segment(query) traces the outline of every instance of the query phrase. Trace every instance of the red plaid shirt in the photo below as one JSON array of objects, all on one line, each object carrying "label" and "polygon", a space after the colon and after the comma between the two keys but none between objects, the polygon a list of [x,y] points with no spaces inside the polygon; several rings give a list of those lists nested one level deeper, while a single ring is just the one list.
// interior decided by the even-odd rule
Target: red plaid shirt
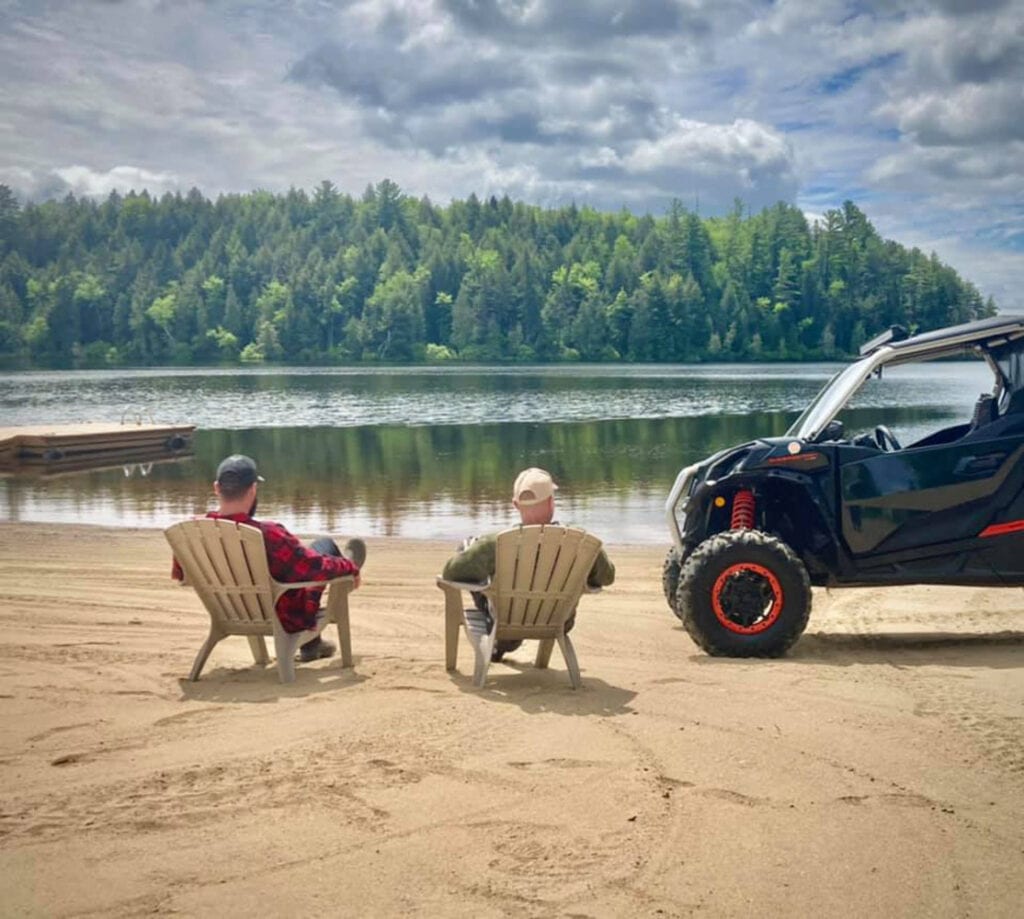
[{"label": "red plaid shirt", "polygon": [[[278,523],[256,520],[244,513],[224,515],[212,510],[206,516],[210,518],[230,520],[259,528],[263,535],[271,577],[282,583],[302,581],[326,581],[340,576],[356,574],[360,569],[347,558],[322,555],[302,544],[299,539]],[[300,588],[283,593],[276,603],[277,615],[286,632],[292,633],[315,627],[315,623],[323,588]],[[172,568],[172,577],[177,580],[183,580],[183,570],[175,558]]]}]

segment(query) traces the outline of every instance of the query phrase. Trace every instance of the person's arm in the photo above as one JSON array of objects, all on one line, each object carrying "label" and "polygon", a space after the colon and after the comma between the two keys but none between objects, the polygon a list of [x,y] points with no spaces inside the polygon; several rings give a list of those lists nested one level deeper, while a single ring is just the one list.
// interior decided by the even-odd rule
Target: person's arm
[{"label": "person's arm", "polygon": [[587,582],[588,586],[594,588],[609,586],[614,582],[615,576],[615,569],[613,564],[608,557],[602,547],[588,575]]},{"label": "person's arm", "polygon": [[352,561],[342,556],[323,555],[306,546],[296,537],[279,524],[270,522],[261,522],[260,527],[263,533],[271,576],[276,580],[284,583],[306,581],[326,581],[340,576],[353,575],[358,581],[359,569]]},{"label": "person's arm", "polygon": [[471,583],[485,583],[493,574],[495,569],[496,551],[496,537],[492,534],[475,539],[468,547],[450,558],[444,566],[442,577],[447,580]]}]

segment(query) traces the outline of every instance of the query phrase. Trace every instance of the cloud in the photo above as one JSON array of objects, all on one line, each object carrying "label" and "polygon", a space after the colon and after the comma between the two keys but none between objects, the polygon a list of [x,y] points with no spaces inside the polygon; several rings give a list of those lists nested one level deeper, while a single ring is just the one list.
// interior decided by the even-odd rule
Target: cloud
[{"label": "cloud", "polygon": [[792,149],[780,134],[754,121],[739,119],[730,124],[707,124],[679,118],[664,135],[652,141],[642,141],[622,162],[627,174],[655,177],[667,186],[686,182],[698,193],[702,187],[715,192],[709,196],[717,207],[723,205],[722,197],[731,188],[737,195],[752,196],[758,206],[792,198],[797,186]]},{"label": "cloud", "polygon": [[297,62],[289,71],[289,78],[309,85],[330,87],[347,100],[399,114],[414,110],[460,104],[516,87],[530,86],[529,75],[511,73],[484,55],[476,58],[469,57],[454,49],[452,54],[431,59],[415,51],[381,47],[362,41],[343,44],[327,43],[321,45]]},{"label": "cloud", "polygon": [[458,25],[476,34],[498,41],[520,43],[575,41],[581,45],[640,36],[661,38],[675,34],[684,34],[696,39],[705,36],[711,31],[708,15],[698,5],[671,0],[590,0],[586,3],[568,3],[563,0],[443,0],[441,6]]},{"label": "cloud", "polygon": [[54,174],[67,186],[68,190],[77,195],[97,197],[106,196],[112,191],[147,190],[154,194],[159,194],[181,190],[181,182],[177,176],[168,172],[153,172],[143,168],[125,165],[117,166],[104,172],[98,172],[85,166],[75,165],[54,170]]},{"label": "cloud", "polygon": [[951,145],[962,146],[1019,141],[1024,139],[1024,84],[1015,81],[994,85],[969,84],[955,87],[946,92],[925,92],[894,101],[880,107],[879,113],[893,116],[902,131],[923,147]]}]

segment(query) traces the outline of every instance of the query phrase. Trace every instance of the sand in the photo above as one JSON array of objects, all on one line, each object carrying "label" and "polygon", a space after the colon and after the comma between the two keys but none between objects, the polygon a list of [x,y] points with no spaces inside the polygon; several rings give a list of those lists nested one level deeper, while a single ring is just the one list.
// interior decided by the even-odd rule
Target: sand
[{"label": "sand", "polygon": [[0,911],[4,916],[269,915],[352,916],[1021,916],[1024,897],[1024,591],[930,588],[817,592],[809,630],[785,660],[716,660],[699,653],[660,597],[660,549],[609,546],[620,575],[613,588],[584,600],[575,634],[585,687],[574,693],[557,650],[548,671],[535,671],[525,650],[493,668],[485,691],[471,688],[469,648],[463,643],[457,675],[444,671],[442,595],[432,583],[449,547],[423,541],[371,540],[364,585],[351,600],[355,670],[341,670],[337,658],[300,666],[296,683],[282,687],[274,667],[254,667],[245,640],[230,638],[216,647],[199,683],[184,681],[208,622],[194,594],[168,581],[168,551],[158,531],[10,523],[0,527]]}]

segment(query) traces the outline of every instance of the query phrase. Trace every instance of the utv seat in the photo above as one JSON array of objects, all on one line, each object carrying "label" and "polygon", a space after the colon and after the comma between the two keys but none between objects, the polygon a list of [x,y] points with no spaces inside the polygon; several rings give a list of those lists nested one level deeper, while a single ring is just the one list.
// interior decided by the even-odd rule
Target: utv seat
[{"label": "utv seat", "polygon": [[975,405],[971,421],[967,433],[970,434],[994,422],[998,417],[998,406],[996,400],[991,394],[983,393],[979,397]]}]

